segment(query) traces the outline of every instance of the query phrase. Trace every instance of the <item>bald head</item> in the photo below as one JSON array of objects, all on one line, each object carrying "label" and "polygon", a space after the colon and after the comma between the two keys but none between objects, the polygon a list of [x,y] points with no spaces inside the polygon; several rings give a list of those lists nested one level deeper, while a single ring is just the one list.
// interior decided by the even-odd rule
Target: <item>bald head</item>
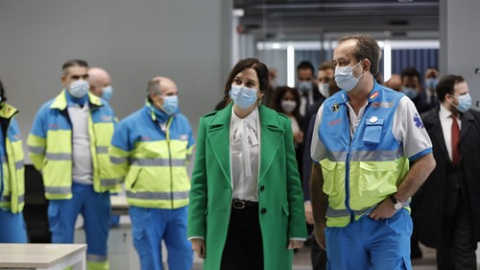
[{"label": "bald head", "polygon": [[158,76],[160,77],[155,77],[150,80],[148,84],[148,89],[147,87],[148,95],[151,99],[153,95],[165,96],[176,95],[178,91],[177,88],[176,84],[170,79],[166,77],[162,77]]},{"label": "bald head", "polygon": [[402,87],[402,81],[400,75],[396,74],[392,74],[390,79],[386,82],[385,81],[385,86],[397,91],[400,91]]},{"label": "bald head", "polygon": [[88,70],[89,77],[88,81],[90,85],[90,89],[91,93],[99,97],[102,97],[102,92],[105,87],[110,86],[111,82],[110,75],[103,69],[96,67],[95,67]]}]

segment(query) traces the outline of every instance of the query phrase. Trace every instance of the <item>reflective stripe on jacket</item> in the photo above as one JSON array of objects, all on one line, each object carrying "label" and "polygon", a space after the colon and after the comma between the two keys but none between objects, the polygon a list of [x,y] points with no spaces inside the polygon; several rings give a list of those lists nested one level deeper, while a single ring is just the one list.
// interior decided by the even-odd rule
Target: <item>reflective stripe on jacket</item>
[{"label": "reflective stripe on jacket", "polygon": [[3,191],[0,195],[0,208],[4,209],[8,209],[13,213],[18,213],[22,211],[24,206],[25,185],[24,178],[24,154],[20,131],[18,124],[13,117],[18,112],[17,109],[3,102],[0,112],[0,119],[1,129],[5,140],[4,144],[6,156],[2,156],[2,161],[3,179],[1,179],[3,187]]},{"label": "reflective stripe on jacket", "polygon": [[143,108],[132,114],[120,122],[112,140],[112,144],[110,148],[110,155],[111,161],[115,166],[116,177],[124,178],[128,203],[135,206],[153,208],[174,209],[188,205],[190,187],[191,183],[187,171],[187,163],[193,151],[194,143],[191,127],[186,117],[179,113],[170,117],[163,127],[160,126],[148,101]]},{"label": "reflective stripe on jacket", "polygon": [[322,121],[319,127],[318,134],[327,151],[327,157],[320,161],[324,180],[323,191],[328,195],[327,226],[334,227],[343,227],[354,221],[388,196],[397,191],[397,187],[403,179],[409,169],[409,163],[403,152],[403,145],[395,137],[392,131],[392,126],[397,106],[403,95],[392,90],[386,89],[375,83],[373,90],[370,94],[364,114],[352,138],[350,138],[350,124],[347,105],[348,99],[345,91],[341,91],[325,101]]},{"label": "reflective stripe on jacket", "polygon": [[[69,199],[73,196],[71,192],[72,178],[72,125],[68,115],[66,94],[64,89],[56,98],[44,104],[40,109],[35,118],[32,129],[27,141],[30,157],[36,169],[43,172],[46,199]],[[120,180],[114,178],[113,168],[108,158],[108,148],[114,131],[115,121],[114,112],[107,103],[89,92],[89,105],[90,111],[88,119],[88,127],[93,168],[93,184],[95,192],[116,191],[120,188]]]}]

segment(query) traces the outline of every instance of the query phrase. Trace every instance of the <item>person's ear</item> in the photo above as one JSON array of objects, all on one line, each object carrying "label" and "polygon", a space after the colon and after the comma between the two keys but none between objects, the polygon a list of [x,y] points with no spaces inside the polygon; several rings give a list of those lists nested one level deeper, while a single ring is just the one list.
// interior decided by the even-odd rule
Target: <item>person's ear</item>
[{"label": "person's ear", "polygon": [[364,72],[368,72],[370,69],[371,65],[371,61],[367,58],[363,59],[362,67],[362,71]]}]

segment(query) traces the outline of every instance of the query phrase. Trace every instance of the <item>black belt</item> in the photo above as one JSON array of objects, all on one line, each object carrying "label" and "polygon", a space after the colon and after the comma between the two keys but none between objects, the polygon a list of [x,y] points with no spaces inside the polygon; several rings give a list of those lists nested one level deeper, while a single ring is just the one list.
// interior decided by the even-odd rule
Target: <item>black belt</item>
[{"label": "black belt", "polygon": [[258,202],[248,201],[236,199],[233,199],[232,202],[232,208],[239,210],[241,210],[247,207],[258,207]]}]

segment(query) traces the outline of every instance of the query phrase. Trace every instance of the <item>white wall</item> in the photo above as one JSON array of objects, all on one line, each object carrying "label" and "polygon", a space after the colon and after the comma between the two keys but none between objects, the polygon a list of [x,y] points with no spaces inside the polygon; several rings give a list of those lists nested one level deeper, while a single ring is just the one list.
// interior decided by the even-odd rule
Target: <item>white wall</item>
[{"label": "white wall", "polygon": [[480,13],[480,0],[440,0],[440,40],[441,44],[440,51],[440,72],[443,74],[454,74],[463,76],[468,83],[473,101],[473,108],[480,109],[477,102],[480,102],[480,74],[476,75],[474,72],[476,68],[480,68],[480,16],[477,15]]},{"label": "white wall", "polygon": [[196,132],[199,117],[212,109],[218,100],[223,97],[223,86],[230,69],[232,6],[232,0],[205,0],[199,1],[177,0],[173,1],[161,0],[140,0],[136,1],[124,0],[84,0],[80,1],[66,0],[0,0],[0,79],[3,81],[10,104],[19,108],[20,113],[17,117],[25,140],[29,132],[34,117],[40,105],[58,94],[62,87],[60,79],[62,63],[75,57],[87,60],[91,66],[99,66],[108,70],[112,77],[112,82],[115,92],[111,102],[118,116],[122,118],[144,105],[147,82],[153,77],[159,75],[170,77],[177,82],[180,93],[180,106],[182,111],[190,120]]}]

